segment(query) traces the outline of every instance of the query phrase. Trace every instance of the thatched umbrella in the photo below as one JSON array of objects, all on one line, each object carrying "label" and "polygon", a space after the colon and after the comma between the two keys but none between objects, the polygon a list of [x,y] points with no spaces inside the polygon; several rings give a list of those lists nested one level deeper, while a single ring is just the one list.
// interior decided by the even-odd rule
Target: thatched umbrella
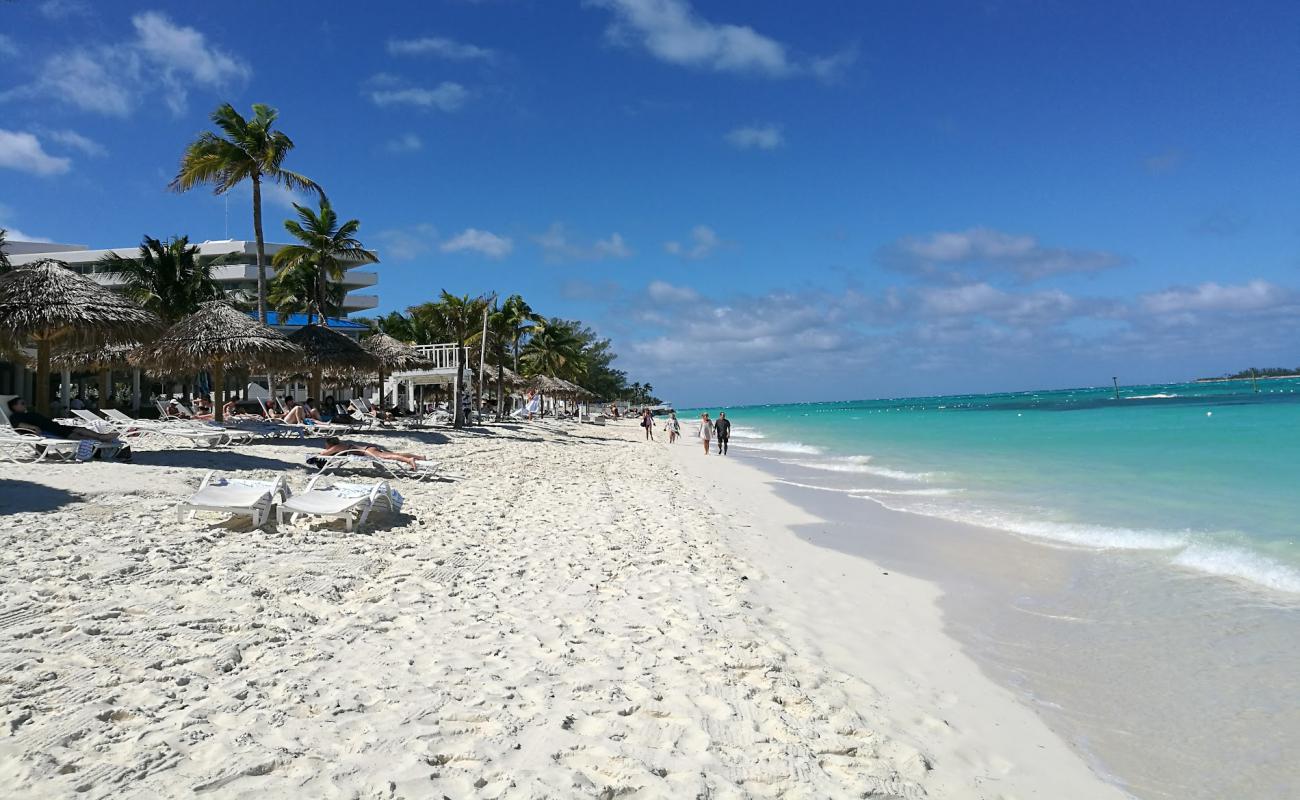
[{"label": "thatched umbrella", "polygon": [[309,395],[319,397],[323,375],[328,373],[337,374],[359,371],[375,371],[378,367],[379,361],[356,341],[341,333],[325,326],[310,324],[289,334],[288,339],[306,351],[299,364],[305,365],[310,375]]},{"label": "thatched umbrella", "polygon": [[63,262],[46,259],[15,268],[0,277],[0,345],[12,351],[25,341],[35,341],[37,376],[34,405],[40,412],[49,413],[49,376],[51,353],[55,346],[68,349],[146,338],[162,324],[157,317],[134,302],[67,268]]},{"label": "thatched umbrella", "polygon": [[514,371],[507,367],[496,367],[488,369],[484,377],[487,383],[495,385],[498,381],[497,369],[502,373],[500,382],[503,387],[519,387],[528,385],[528,380],[524,378]]},{"label": "thatched umbrella", "polygon": [[109,344],[86,348],[62,349],[51,353],[50,364],[55,368],[72,370],[83,369],[94,371],[124,368],[129,366],[128,358],[130,353],[140,346],[138,342],[125,342],[127,343]]},{"label": "thatched umbrella", "polygon": [[361,340],[361,346],[378,361],[378,374],[381,405],[383,400],[385,372],[409,370],[425,366],[429,363],[415,348],[388,335],[380,332]]},{"label": "thatched umbrella", "polygon": [[163,372],[211,368],[213,375],[213,384],[219,395],[215,404],[215,417],[218,422],[223,419],[225,369],[232,367],[261,370],[289,367],[302,362],[305,357],[304,351],[282,334],[223,301],[203,303],[198,311],[180,320],[153,342],[132,352],[129,359],[132,364],[151,370]]},{"label": "thatched umbrella", "polygon": [[129,368],[128,357],[129,353],[139,346],[136,341],[122,344],[107,344],[96,347],[54,351],[51,355],[51,366],[62,370],[88,370],[98,373],[101,408],[108,403],[112,391],[111,376],[113,370]]}]

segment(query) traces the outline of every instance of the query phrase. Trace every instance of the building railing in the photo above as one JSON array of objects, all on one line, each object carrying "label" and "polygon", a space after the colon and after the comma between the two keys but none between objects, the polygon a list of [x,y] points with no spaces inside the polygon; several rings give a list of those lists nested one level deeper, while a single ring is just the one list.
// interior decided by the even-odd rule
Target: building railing
[{"label": "building railing", "polygon": [[427,369],[453,369],[457,367],[460,348],[454,343],[426,345],[417,345],[413,348],[425,359],[430,363]]}]

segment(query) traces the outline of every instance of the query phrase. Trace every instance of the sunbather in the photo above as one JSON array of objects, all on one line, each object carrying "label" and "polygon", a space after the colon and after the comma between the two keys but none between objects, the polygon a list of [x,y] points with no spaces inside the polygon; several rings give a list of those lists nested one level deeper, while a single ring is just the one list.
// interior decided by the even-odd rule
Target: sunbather
[{"label": "sunbather", "polygon": [[29,411],[25,399],[15,396],[8,401],[8,418],[13,428],[63,439],[80,440],[84,439],[119,445],[118,453],[121,460],[129,460],[130,446],[119,439],[117,433],[102,433],[86,428],[63,425],[39,413]]},{"label": "sunbather", "polygon": [[279,417],[283,422],[291,424],[304,424],[307,417],[303,406],[296,403],[291,398],[286,400],[286,405],[287,409],[284,414]]},{"label": "sunbather", "polygon": [[415,454],[394,452],[377,445],[366,443],[341,441],[339,437],[331,436],[325,439],[326,447],[319,455],[324,456],[330,456],[351,450],[360,451],[379,459],[403,462],[413,469],[417,467],[417,462],[426,460]]}]

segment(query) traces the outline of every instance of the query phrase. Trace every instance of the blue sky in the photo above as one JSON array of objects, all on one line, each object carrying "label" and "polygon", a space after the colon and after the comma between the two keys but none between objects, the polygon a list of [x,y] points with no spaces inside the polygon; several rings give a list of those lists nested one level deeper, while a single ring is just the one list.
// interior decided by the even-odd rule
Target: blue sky
[{"label": "blue sky", "polygon": [[[323,184],[341,215],[362,219],[361,239],[381,253],[380,311],[400,309],[438,293],[520,292],[545,313],[584,319],[615,341],[622,367],[677,404],[767,402],[996,390],[1181,379],[1253,365],[1300,364],[1300,146],[1300,7],[1293,3],[963,2],[712,2],[677,0],[379,3],[314,2],[190,4],[16,0],[0,4],[0,225],[22,235],[101,246],[132,244],[142,235],[224,238],[225,202],[204,192],[167,193],[180,153],[219,102],[273,104],[297,145],[289,164]],[[230,198],[229,236],[252,238],[247,193]],[[280,192],[267,203],[267,238],[277,239],[291,198]]]}]

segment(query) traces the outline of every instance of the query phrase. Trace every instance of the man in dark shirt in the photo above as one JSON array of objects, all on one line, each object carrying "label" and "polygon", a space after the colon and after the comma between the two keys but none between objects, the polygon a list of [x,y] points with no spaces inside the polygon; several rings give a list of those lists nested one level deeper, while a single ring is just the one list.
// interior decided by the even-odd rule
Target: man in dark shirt
[{"label": "man in dark shirt", "polygon": [[28,411],[24,398],[16,397],[8,401],[8,417],[12,427],[43,433],[59,438],[68,439],[90,439],[106,442],[117,442],[117,435],[113,433],[101,434],[86,428],[65,426],[37,412]]},{"label": "man in dark shirt", "polygon": [[729,435],[731,424],[729,420],[725,417],[725,412],[719,412],[718,417],[714,424],[714,431],[719,454],[728,454]]}]

